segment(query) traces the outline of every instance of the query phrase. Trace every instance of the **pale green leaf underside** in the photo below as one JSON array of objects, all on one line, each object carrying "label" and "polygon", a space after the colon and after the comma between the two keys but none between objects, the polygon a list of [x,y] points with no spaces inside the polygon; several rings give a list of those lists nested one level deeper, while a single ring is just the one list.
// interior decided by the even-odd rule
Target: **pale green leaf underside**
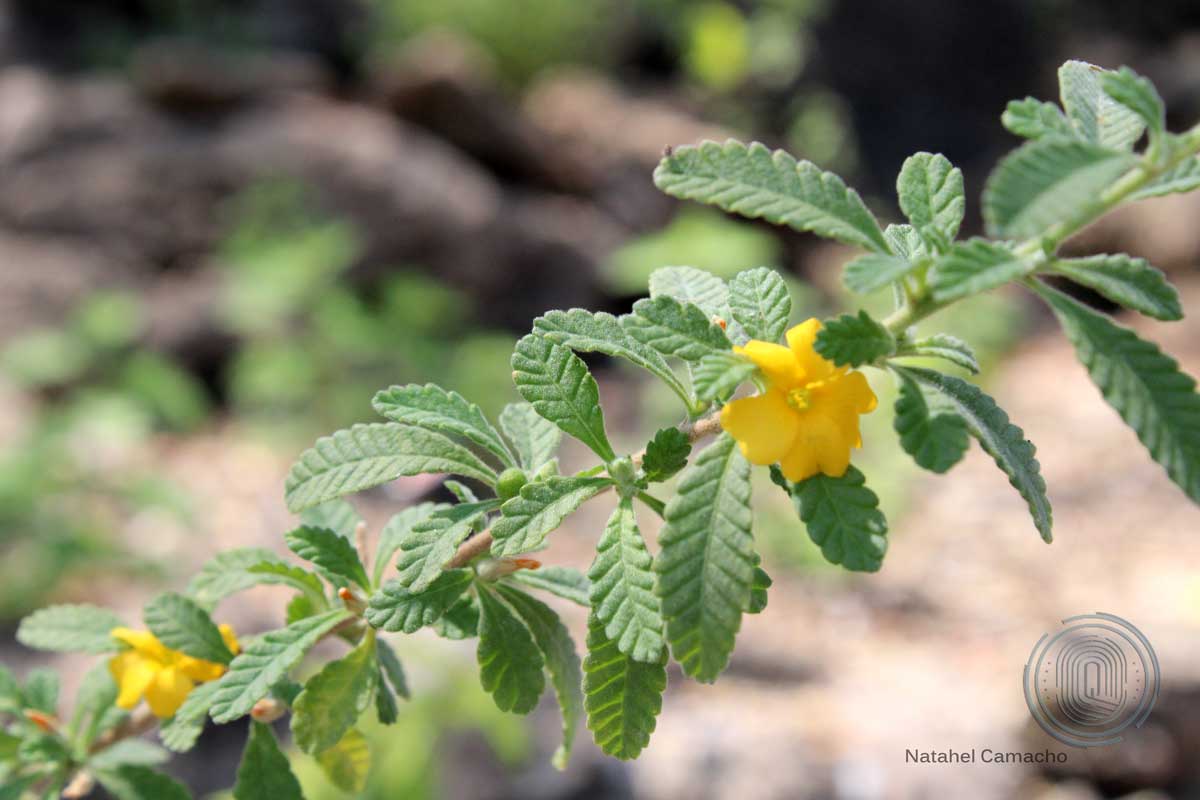
[{"label": "pale green leaf underside", "polygon": [[652,662],[659,658],[664,642],[664,625],[660,600],[654,592],[655,582],[652,560],[636,522],[631,501],[624,498],[610,518],[596,548],[597,552],[588,574],[591,581],[590,603],[594,616],[604,623],[606,637],[615,641],[619,650],[637,661]]},{"label": "pale green leaf underside", "polygon": [[902,448],[911,455],[918,465],[935,473],[944,473],[961,460],[969,446],[969,437],[965,422],[961,417],[949,410],[932,407],[919,385],[906,376],[900,374],[900,391],[895,406],[894,428],[899,436]]},{"label": "pale green leaf underside", "polygon": [[296,512],[331,499],[385,483],[400,477],[426,473],[459,474],[494,486],[496,473],[467,448],[438,433],[394,423],[356,425],[318,440],[291,469],[286,482],[286,498],[289,509]]},{"label": "pale green leaf underside", "polygon": [[328,662],[304,684],[304,688],[292,704],[291,730],[296,745],[306,753],[316,754],[335,746],[355,723],[371,702],[379,674],[376,660],[374,635],[367,635],[359,645],[342,658]]},{"label": "pale green leaf underside", "polygon": [[1120,255],[1099,255],[1083,258],[1054,260],[1049,267],[1050,272],[1067,277],[1075,282],[1093,289],[1111,301],[1154,318],[1169,321],[1179,320],[1184,316],[1177,291],[1167,280],[1164,274],[1143,259]]},{"label": "pale green leaf underside", "polygon": [[352,796],[359,797],[365,791],[371,764],[371,751],[365,736],[356,728],[352,728],[336,745],[317,755],[316,760],[325,775],[333,785]]},{"label": "pale green leaf underside", "polygon": [[397,581],[390,581],[371,597],[365,615],[370,626],[390,632],[413,633],[422,627],[433,624],[455,603],[471,584],[474,572],[468,569],[445,570],[421,592],[412,592],[406,589]]},{"label": "pale green leaf underside", "polygon": [[493,556],[513,556],[540,548],[547,534],[559,526],[563,520],[584,502],[612,484],[608,478],[552,476],[544,481],[529,483],[522,487],[520,495],[505,502],[501,507],[501,515],[492,526],[493,543],[491,549]]},{"label": "pale green leaf underside", "polygon": [[307,508],[299,515],[301,524],[308,527],[321,528],[331,530],[348,539],[352,539],[357,525],[362,521],[361,517],[350,502],[342,498],[338,498]]},{"label": "pale green leaf underside", "polygon": [[742,326],[749,338],[769,342],[778,342],[786,332],[792,311],[792,301],[785,281],[776,271],[766,267],[759,267],[736,274],[729,285],[729,304],[733,319]]},{"label": "pale green leaf underside", "polygon": [[468,401],[456,392],[446,390],[434,384],[421,385],[411,384],[403,386],[393,386],[377,393],[372,402],[374,409],[381,415],[393,421],[442,433],[462,436],[485,448],[508,466],[515,466],[515,459],[500,435],[486,418],[478,405]]},{"label": "pale green leaf underside", "polygon": [[725,318],[730,315],[729,302],[729,288],[722,279],[703,270],[686,266],[670,266],[657,269],[651,275],[649,282],[649,292],[651,299],[663,296],[671,297],[682,303],[690,303],[702,309],[707,315]]},{"label": "pale green leaf underside", "polygon": [[1014,100],[1009,102],[1001,118],[1002,125],[1011,132],[1024,138],[1038,139],[1048,136],[1056,136],[1074,138],[1078,136],[1074,128],[1061,109],[1055,104],[1028,97],[1022,100]]},{"label": "pale green leaf underside", "polygon": [[703,682],[713,682],[726,665],[750,597],[755,557],[751,533],[750,488],[750,467],[732,438],[725,433],[699,454],[682,478],[676,496],[666,505],[666,524],[659,536],[661,549],[654,563],[657,593],[660,597],[672,653],[687,674]]},{"label": "pale green leaf underside", "polygon": [[1054,311],[1082,362],[1106,400],[1136,433],[1153,458],[1164,467],[1169,477],[1195,501],[1200,503],[1200,400],[1194,379],[1180,370],[1176,361],[1151,343],[1057,291],[1041,285],[1037,291]]},{"label": "pale green leaf underside", "polygon": [[233,657],[226,645],[218,628],[205,611],[191,599],[176,593],[169,592],[158,596],[149,602],[144,609],[144,621],[151,632],[167,647],[200,659],[221,664],[228,664]]},{"label": "pale green leaf underside", "polygon": [[1153,135],[1161,133],[1165,126],[1165,110],[1163,101],[1152,83],[1125,65],[1116,71],[1104,73],[1100,77],[1100,87],[1109,98],[1137,115]]},{"label": "pale green leaf underside", "polygon": [[887,522],[878,508],[878,498],[865,484],[865,477],[851,465],[843,476],[835,477],[819,474],[794,484],[792,490],[793,501],[810,537],[820,548],[825,559],[850,570],[872,572],[879,569],[887,548]]},{"label": "pale green leaf underside", "polygon": [[558,566],[543,566],[535,570],[522,570],[513,574],[510,579],[530,587],[542,590],[585,607],[589,606],[590,581],[583,573],[573,568]]},{"label": "pale green leaf underside", "polygon": [[524,402],[507,404],[499,416],[500,427],[512,444],[518,455],[520,466],[530,474],[535,473],[554,458],[560,444],[562,433],[558,426],[539,415],[531,404]]},{"label": "pale green leaf underside", "polygon": [[1052,538],[1052,512],[1033,444],[1025,439],[1024,432],[1010,421],[1007,415],[992,398],[973,385],[959,378],[929,370],[912,367],[900,367],[893,365],[893,369],[923,386],[937,391],[953,404],[954,410],[966,421],[968,429],[1009,478],[1010,482],[1027,502],[1033,520],[1043,539],[1049,542]]},{"label": "pale green leaf underside", "polygon": [[1144,123],[1136,113],[1110,97],[1102,88],[1102,78],[1111,73],[1097,66],[1081,61],[1068,61],[1060,67],[1058,74],[1062,104],[1076,132],[1082,139],[1105,147],[1126,150],[1130,149],[1144,131]]},{"label": "pale green leaf underside", "polygon": [[999,287],[1028,273],[1031,267],[1004,245],[977,238],[953,245],[949,251],[935,261],[929,273],[929,281],[935,301],[948,302]]},{"label": "pale green leaf underside", "polygon": [[1185,193],[1193,191],[1200,187],[1200,157],[1190,157],[1174,168],[1131,195],[1131,200],[1138,200],[1178,193]]},{"label": "pale green leaf underside", "polygon": [[583,662],[585,706],[588,727],[592,732],[596,743],[605,754],[624,760],[635,759],[647,745],[656,725],[656,719],[662,708],[662,696],[667,684],[667,651],[663,648],[653,663],[635,661],[620,651],[616,643],[605,637],[605,624],[593,616],[588,621],[587,654]]},{"label": "pale green leaf underside", "polygon": [[600,406],[598,388],[586,365],[570,350],[538,335],[532,334],[524,337],[518,342],[512,356],[513,379],[518,391],[525,400],[532,404],[537,413],[586,445],[603,460],[609,461],[616,457],[605,433],[603,413]]},{"label": "pale green leaf underside", "polygon": [[911,356],[939,358],[976,374],[980,371],[980,366],[973,350],[966,342],[950,334],[940,333],[907,344],[897,350],[897,356]]},{"label": "pale green leaf underside", "polygon": [[753,376],[757,370],[757,366],[746,358],[731,351],[710,353],[700,360],[693,370],[693,383],[697,397],[703,401],[723,400],[730,396],[739,385]]},{"label": "pale green leaf underside", "polygon": [[849,262],[845,267],[842,278],[843,282],[848,289],[857,293],[868,293],[882,288],[903,278],[915,269],[916,265],[905,256],[874,253],[866,253]]},{"label": "pale green leaf underside", "polygon": [[813,233],[878,252],[890,251],[876,220],[855,191],[846,187],[840,178],[806,161],[799,161],[783,151],[772,152],[760,143],[744,144],[730,139],[724,145],[709,141],[696,146],[678,147],[663,159],[654,172],[654,183],[667,194],[716,206],[724,210]]},{"label": "pale green leaf underside", "polygon": [[119,644],[111,636],[112,629],[123,625],[122,620],[114,613],[106,609],[90,605],[56,605],[37,610],[22,620],[15,636],[21,644],[34,649],[61,652],[81,652],[99,654],[119,650]]},{"label": "pale green leaf underside", "polygon": [[414,593],[421,591],[440,575],[444,566],[454,555],[458,546],[467,538],[483,515],[499,506],[499,500],[493,499],[474,503],[461,503],[435,512],[422,521],[414,525],[400,543],[402,549],[396,563],[398,584]]},{"label": "pale green leaf underside", "polygon": [[921,236],[938,249],[945,249],[956,237],[965,212],[965,198],[962,172],[943,155],[921,152],[909,157],[904,163],[897,179],[897,192],[901,209]]},{"label": "pale green leaf underside", "polygon": [[484,690],[493,696],[493,700],[501,711],[526,714],[534,709],[545,687],[544,667],[545,663],[529,629],[514,614],[512,610],[489,589],[480,585],[479,597],[481,611],[477,652],[481,683]]},{"label": "pale green leaf underside", "polygon": [[266,696],[272,687],[294,667],[309,649],[327,633],[350,617],[347,611],[340,609],[300,620],[283,629],[268,632],[251,642],[242,653],[233,659],[226,674],[220,679],[214,698],[211,713],[213,720],[219,723],[228,722],[248,714],[256,702]]}]

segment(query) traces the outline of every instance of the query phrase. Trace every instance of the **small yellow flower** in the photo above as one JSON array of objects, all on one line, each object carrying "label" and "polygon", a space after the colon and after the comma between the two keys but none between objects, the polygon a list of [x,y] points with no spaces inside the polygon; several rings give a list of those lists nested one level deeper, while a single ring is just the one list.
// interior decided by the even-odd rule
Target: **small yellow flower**
[{"label": "small yellow flower", "polygon": [[[144,696],[153,714],[160,718],[172,717],[196,684],[215,680],[223,675],[226,670],[225,665],[196,658],[166,647],[151,632],[119,627],[112,630],[111,635],[130,647],[109,660],[109,669],[119,688],[117,705],[124,709],[133,709]],[[219,629],[229,650],[235,654],[239,652],[239,646],[231,626],[220,624]]]},{"label": "small yellow flower", "polygon": [[767,390],[758,395],[730,402],[721,412],[721,426],[736,439],[744,456],[752,463],[762,465],[778,463],[785,477],[793,481],[800,481],[820,473],[839,478],[849,467],[851,449],[861,447],[858,415],[874,411],[878,402],[862,373],[836,366],[815,352],[813,344],[822,324],[815,318],[789,329],[786,335],[788,346],[755,340],[733,349],[757,365],[767,380]]}]

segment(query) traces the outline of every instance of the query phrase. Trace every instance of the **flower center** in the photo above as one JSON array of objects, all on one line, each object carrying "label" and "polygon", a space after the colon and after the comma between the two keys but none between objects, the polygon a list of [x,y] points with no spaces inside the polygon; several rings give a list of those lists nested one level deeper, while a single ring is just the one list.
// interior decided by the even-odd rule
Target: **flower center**
[{"label": "flower center", "polygon": [[808,388],[794,388],[788,392],[786,397],[788,405],[795,410],[800,411],[805,411],[810,407],[811,401],[811,394]]}]

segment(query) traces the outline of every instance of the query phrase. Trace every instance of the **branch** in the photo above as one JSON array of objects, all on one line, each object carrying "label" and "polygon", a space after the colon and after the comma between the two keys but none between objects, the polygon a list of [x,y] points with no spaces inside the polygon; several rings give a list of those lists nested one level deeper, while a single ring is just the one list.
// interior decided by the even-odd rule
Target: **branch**
[{"label": "branch", "polygon": [[[487,554],[493,541],[490,529],[481,532],[466,540],[458,549],[453,557],[444,565],[444,569],[463,568],[477,558]],[[681,428],[692,443],[711,435],[718,433],[721,429],[719,414],[715,413],[686,425]],[[645,449],[631,457],[635,464],[640,464],[645,454]]]}]

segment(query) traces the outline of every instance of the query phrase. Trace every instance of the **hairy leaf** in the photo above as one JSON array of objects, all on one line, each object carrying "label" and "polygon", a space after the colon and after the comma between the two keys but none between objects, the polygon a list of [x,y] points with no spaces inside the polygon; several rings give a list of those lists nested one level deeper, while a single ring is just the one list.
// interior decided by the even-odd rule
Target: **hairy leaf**
[{"label": "hairy leaf", "polygon": [[252,722],[244,752],[237,773],[237,780],[233,790],[234,800],[303,800],[303,794],[299,783],[292,771],[288,759],[281,749],[270,726],[259,722]]},{"label": "hairy leaf", "polygon": [[306,527],[328,529],[348,539],[353,539],[357,526],[363,520],[351,503],[342,498],[335,499],[307,508],[300,515],[300,524]]},{"label": "hairy leaf", "polygon": [[[275,576],[251,569],[266,564],[275,564],[287,569],[289,565],[273,552],[262,548],[238,548],[218,553],[207,562],[189,584],[186,592],[198,605],[210,611],[225,597],[263,583],[276,583]],[[315,576],[310,576],[315,583],[313,587],[318,594],[324,590]]]},{"label": "hairy leaf", "polygon": [[370,631],[360,644],[343,658],[329,662],[306,682],[303,690],[292,704],[291,728],[295,742],[300,749],[311,754],[317,754],[337,744],[355,723],[371,702],[378,677],[374,635]]},{"label": "hairy leaf", "polygon": [[350,617],[347,611],[340,609],[303,619],[282,629],[268,632],[253,640],[242,653],[233,659],[226,674],[219,680],[211,711],[212,719],[220,724],[247,715],[256,702],[266,696],[273,685],[280,681],[316,642]]},{"label": "hairy leaf", "polygon": [[1068,61],[1061,66],[1058,73],[1062,104],[1078,135],[1088,142],[1120,150],[1129,150],[1142,134],[1144,127],[1142,119],[1133,111],[1110,97],[1102,88],[1102,79],[1112,73],[1097,66],[1082,61]]},{"label": "hairy leaf", "polygon": [[943,155],[920,152],[905,160],[897,180],[897,190],[901,209],[921,236],[937,250],[944,250],[955,240],[965,213],[965,198],[962,172]]},{"label": "hairy leaf", "polygon": [[933,357],[943,359],[976,375],[980,370],[980,366],[973,350],[967,343],[949,334],[940,333],[906,344],[897,350],[897,356]]},{"label": "hairy leaf", "polygon": [[686,396],[686,390],[659,351],[629,335],[616,316],[602,312],[593,313],[583,309],[572,309],[568,311],[551,311],[534,321],[534,331],[551,341],[577,352],[599,352],[614,357],[625,359],[657,376],[681,396]]},{"label": "hairy leaf", "polygon": [[483,414],[479,406],[468,401],[456,392],[446,390],[434,384],[424,385],[411,384],[403,386],[393,386],[377,393],[371,403],[377,413],[392,421],[447,434],[462,436],[485,448],[508,466],[515,466],[515,459],[500,435]]},{"label": "hairy leaf", "polygon": [[436,511],[424,520],[414,525],[410,531],[401,542],[402,552],[397,560],[398,584],[412,593],[419,593],[432,583],[442,572],[445,565],[454,555],[458,547],[471,533],[475,524],[488,512],[499,507],[499,501],[494,498],[485,501],[473,503],[462,503]]},{"label": "hairy leaf", "polygon": [[331,530],[317,528],[301,527],[285,534],[285,542],[290,550],[300,557],[314,564],[319,572],[334,585],[347,587],[351,582],[369,590],[371,584],[354,546],[350,541]]},{"label": "hairy leaf", "polygon": [[332,784],[343,791],[355,796],[361,796],[366,787],[372,759],[370,749],[366,739],[358,729],[351,729],[336,745],[324,751],[316,756],[317,763]]},{"label": "hairy leaf", "polygon": [[849,290],[859,293],[868,293],[882,288],[903,278],[915,269],[916,265],[905,256],[874,253],[866,253],[851,261],[844,267],[843,282]]},{"label": "hairy leaf", "polygon": [[696,200],[751,218],[758,218],[879,252],[890,251],[878,224],[857,193],[834,174],[822,171],[810,162],[797,160],[783,151],[772,152],[760,143],[744,144],[730,139],[724,145],[709,141],[696,146],[677,147],[665,157],[655,171],[654,180],[659,189],[675,197]]},{"label": "hairy leaf", "polygon": [[160,740],[172,752],[186,752],[192,748],[203,731],[219,684],[215,682],[208,682],[199,685],[190,692],[172,718],[161,725],[159,731]]},{"label": "hairy leaf", "polygon": [[672,297],[682,303],[690,303],[700,308],[710,317],[715,316],[727,319],[731,316],[729,287],[722,279],[703,270],[685,266],[670,266],[655,270],[651,275],[649,282],[649,293],[652,300],[662,296]]},{"label": "hairy leaf", "polygon": [[324,586],[316,575],[298,566],[275,558],[249,567],[247,571],[257,577],[257,583],[272,585],[285,585],[302,592],[323,609],[325,605]]},{"label": "hairy leaf", "polygon": [[883,233],[885,237],[895,254],[913,262],[919,262],[927,258],[931,255],[926,244],[919,233],[912,225],[904,224],[889,224]]},{"label": "hairy leaf", "polygon": [[713,682],[726,665],[750,597],[755,555],[750,528],[750,468],[731,437],[725,433],[701,452],[684,474],[675,497],[668,503],[665,513],[666,524],[659,536],[661,549],[653,564],[672,653],[687,674],[703,682]]},{"label": "hairy leaf", "polygon": [[659,658],[664,644],[664,625],[660,600],[654,592],[655,578],[651,558],[636,522],[631,501],[625,497],[611,516],[597,545],[597,553],[588,574],[591,584],[589,599],[594,616],[604,623],[606,636],[615,641],[620,651],[638,661],[652,662]]},{"label": "hairy leaf", "polygon": [[471,585],[474,573],[468,569],[454,569],[443,572],[421,592],[411,592],[397,581],[390,581],[371,597],[364,616],[372,627],[391,632],[413,633],[422,627],[432,624],[446,612]]},{"label": "hairy leaf", "polygon": [[436,634],[444,638],[457,641],[478,636],[479,607],[478,603],[470,594],[462,597],[453,605],[433,624],[432,628]]},{"label": "hairy leaf", "polygon": [[1009,102],[1001,118],[1002,125],[1011,132],[1024,138],[1037,139],[1049,136],[1076,138],[1078,135],[1071,123],[1056,104],[1028,97],[1023,100],[1014,100]]},{"label": "hairy leaf", "polygon": [[555,457],[561,438],[561,432],[555,424],[541,417],[531,404],[522,402],[506,405],[499,417],[500,426],[513,445],[519,457],[520,466],[529,473],[535,473]]},{"label": "hairy leaf", "polygon": [[505,502],[501,507],[501,516],[492,526],[493,543],[491,549],[493,556],[513,556],[540,548],[547,534],[556,528],[585,501],[613,484],[610,479],[597,477],[563,477],[555,476],[542,481],[529,483],[522,487],[519,495]]},{"label": "hairy leaf", "polygon": [[750,338],[770,342],[778,342],[786,332],[792,311],[792,301],[785,281],[776,271],[766,267],[760,267],[738,273],[731,281],[729,302],[733,318],[739,323]]},{"label": "hairy leaf", "polygon": [[730,396],[741,383],[751,378],[757,370],[756,365],[746,358],[731,351],[710,353],[702,358],[693,368],[693,382],[697,397],[702,401],[723,400]]},{"label": "hairy leaf", "polygon": [[1189,157],[1176,167],[1170,170],[1130,196],[1131,201],[1179,193],[1191,192],[1200,187],[1200,157]]},{"label": "hairy leaf", "polygon": [[732,346],[725,334],[700,307],[690,303],[683,303],[668,295],[639,300],[633,307],[633,313],[621,317],[621,325],[631,337],[665,356],[672,356],[694,363],[708,353],[729,350]]},{"label": "hairy leaf", "polygon": [[100,783],[108,793],[118,800],[191,800],[191,795],[184,786],[173,779],[146,766],[130,764],[110,769],[96,771],[96,776]]},{"label": "hairy leaf", "polygon": [[499,593],[527,627],[544,659],[562,713],[563,739],[553,758],[554,765],[560,770],[566,768],[579,722],[583,716],[582,675],[580,660],[568,630],[554,611],[542,602],[510,586],[497,586]]},{"label": "hairy leaf", "polygon": [[1163,133],[1165,126],[1165,110],[1163,101],[1152,83],[1125,65],[1114,72],[1106,72],[1100,76],[1100,85],[1104,93],[1110,98],[1136,114],[1154,135]]},{"label": "hairy leaf", "polygon": [[290,471],[286,483],[286,497],[289,510],[296,512],[331,499],[385,483],[400,477],[425,473],[459,474],[493,485],[496,479],[496,473],[467,448],[438,433],[394,423],[356,425],[318,440],[315,445],[304,453]]},{"label": "hairy leaf", "polygon": [[576,569],[558,566],[544,566],[534,570],[522,570],[512,574],[510,579],[530,587],[540,589],[585,607],[589,606],[590,581],[585,575]]},{"label": "hairy leaf", "polygon": [[16,634],[17,640],[22,644],[33,649],[63,652],[81,652],[99,654],[118,650],[120,646],[111,636],[112,629],[123,625],[121,619],[114,613],[106,609],[90,605],[54,605],[35,611],[21,621]]},{"label": "hairy leaf", "polygon": [[526,715],[535,707],[545,687],[544,667],[545,661],[529,629],[491,590],[481,585],[478,593],[481,611],[477,657],[483,689],[492,695],[497,707],[502,710]]},{"label": "hairy leaf", "polygon": [[846,314],[825,322],[814,343],[814,349],[822,356],[838,365],[860,366],[895,352],[896,343],[891,333],[864,310],[860,310],[857,316]]},{"label": "hairy leaf", "polygon": [[1136,162],[1130,154],[1088,142],[1054,138],[1048,138],[1027,143],[1003,159],[987,180],[982,199],[984,216],[989,234],[997,238],[1023,238],[1036,236],[1049,226],[1067,219],[1081,207],[1088,204]]},{"label": "hairy leaf", "polygon": [[1075,282],[1093,289],[1109,300],[1157,319],[1170,321],[1182,319],[1183,312],[1176,289],[1168,282],[1164,274],[1144,260],[1122,255],[1100,255],[1083,258],[1054,260],[1049,267],[1051,272],[1067,277]]},{"label": "hairy leaf", "polygon": [[151,632],[167,647],[200,659],[220,664],[228,664],[233,658],[216,624],[212,621],[207,612],[190,599],[180,594],[168,592],[156,597],[147,604],[144,610],[144,620]]},{"label": "hairy leaf", "polygon": [[998,287],[1029,273],[1032,267],[1005,246],[982,239],[977,238],[951,246],[949,251],[934,262],[928,277],[934,299],[939,302],[949,302]]},{"label": "hairy leaf", "polygon": [[593,615],[588,621],[587,654],[583,662],[585,706],[588,728],[592,731],[596,743],[605,754],[624,760],[634,760],[647,745],[656,725],[656,718],[662,709],[662,697],[667,684],[667,653],[664,647],[652,663],[638,662],[622,653],[614,642],[606,637],[604,623]]},{"label": "hairy leaf", "polygon": [[405,672],[399,659],[389,644],[381,639],[377,639],[377,655],[381,671],[397,695],[406,699],[411,697]]},{"label": "hairy leaf", "polygon": [[894,427],[900,438],[901,447],[914,458],[918,465],[936,473],[944,473],[960,461],[969,446],[969,437],[965,421],[949,408],[932,406],[919,385],[901,373],[899,394],[895,406]]},{"label": "hairy leaf", "polygon": [[810,537],[821,549],[822,555],[829,561],[850,570],[872,572],[879,570],[887,548],[887,522],[878,508],[878,498],[865,484],[865,477],[855,467],[849,466],[843,476],[834,477],[819,473],[792,485],[791,492],[793,501]]},{"label": "hairy leaf", "polygon": [[373,574],[374,583],[378,584],[402,543],[411,533],[414,527],[428,518],[433,512],[449,507],[445,505],[428,502],[409,507],[390,518],[382,530],[376,552]]},{"label": "hairy leaf", "polygon": [[1043,539],[1049,542],[1052,538],[1052,512],[1038,462],[1035,457],[1036,447],[1026,439],[1022,430],[1010,422],[1008,415],[998,407],[993,399],[975,386],[959,378],[930,370],[892,365],[893,369],[924,387],[938,392],[951,403],[956,413],[966,421],[969,431],[995,461],[1027,503],[1034,522]]},{"label": "hairy leaf", "polygon": [[1054,311],[1082,362],[1106,400],[1135,432],[1155,460],[1163,466],[1169,477],[1195,501],[1200,503],[1200,400],[1194,379],[1179,369],[1178,363],[1152,343],[1141,339],[1132,331],[1117,325],[1107,318],[1055,290],[1043,286],[1037,291]]},{"label": "hairy leaf", "polygon": [[512,357],[513,378],[518,391],[526,401],[532,404],[537,413],[586,445],[605,461],[613,460],[615,455],[606,435],[596,382],[583,362],[570,350],[538,335],[524,336],[517,344]]},{"label": "hairy leaf", "polygon": [[648,444],[642,462],[642,466],[646,479],[651,482],[661,482],[667,480],[685,467],[691,450],[691,441],[684,432],[674,427],[660,429]]}]

